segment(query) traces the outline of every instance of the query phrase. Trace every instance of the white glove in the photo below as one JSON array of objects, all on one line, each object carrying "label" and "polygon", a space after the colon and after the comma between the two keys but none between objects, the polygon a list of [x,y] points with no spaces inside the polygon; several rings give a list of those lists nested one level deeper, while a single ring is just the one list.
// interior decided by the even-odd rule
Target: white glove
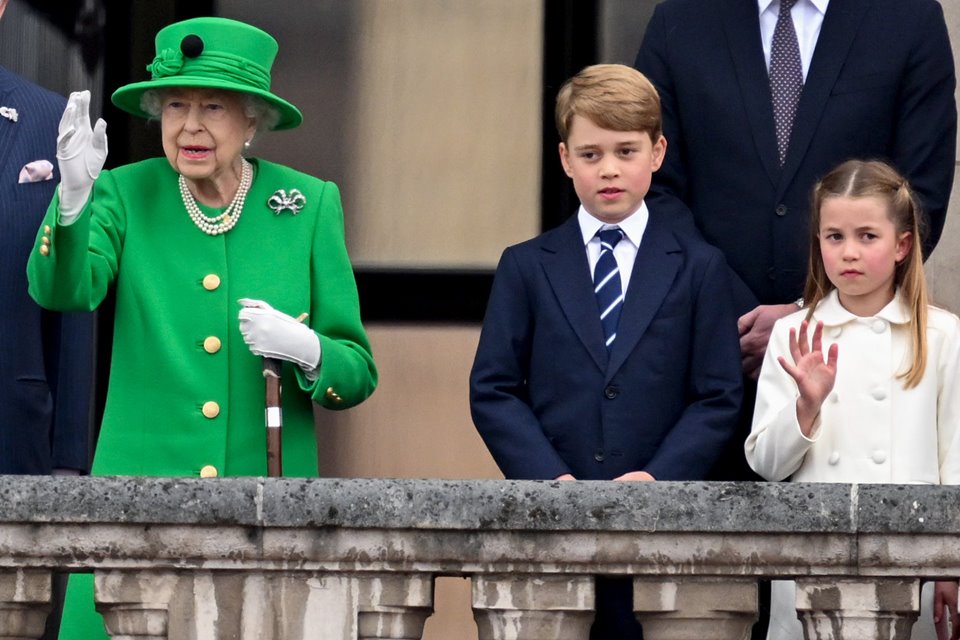
[{"label": "white glove", "polygon": [[239,328],[244,340],[253,354],[266,357],[283,359],[297,364],[308,374],[314,373],[318,368],[321,357],[321,345],[318,337],[311,329],[294,318],[273,308],[265,302],[252,299],[240,299],[239,303],[243,306],[239,313]]},{"label": "white glove", "polygon": [[89,114],[90,91],[72,92],[59,125],[57,144],[57,157],[61,176],[59,209],[60,215],[59,224],[68,225],[74,222],[87,203],[94,181],[99,175],[107,155],[106,122],[102,119],[98,119],[95,129],[91,129]]}]

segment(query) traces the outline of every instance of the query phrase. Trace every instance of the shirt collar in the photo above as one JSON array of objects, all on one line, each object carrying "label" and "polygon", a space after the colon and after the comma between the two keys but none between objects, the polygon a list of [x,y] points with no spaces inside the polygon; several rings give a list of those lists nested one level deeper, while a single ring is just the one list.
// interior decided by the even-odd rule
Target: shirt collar
[{"label": "shirt collar", "polygon": [[[821,321],[827,326],[839,326],[852,321],[863,320],[864,318],[859,317],[844,308],[840,302],[837,290],[833,289],[818,305],[814,314],[814,319]],[[909,322],[910,316],[898,289],[895,294],[893,300],[872,317],[882,319],[894,324],[905,324]]]},{"label": "shirt collar", "polygon": [[592,239],[601,228],[617,226],[623,231],[625,237],[638,248],[649,218],[649,212],[645,200],[635,212],[615,225],[607,224],[596,218],[581,205],[578,211],[578,221],[585,246]]},{"label": "shirt collar", "polygon": [[[806,0],[823,15],[825,14],[830,0]],[[758,4],[759,14],[763,14],[772,5],[775,0],[758,0]]]}]

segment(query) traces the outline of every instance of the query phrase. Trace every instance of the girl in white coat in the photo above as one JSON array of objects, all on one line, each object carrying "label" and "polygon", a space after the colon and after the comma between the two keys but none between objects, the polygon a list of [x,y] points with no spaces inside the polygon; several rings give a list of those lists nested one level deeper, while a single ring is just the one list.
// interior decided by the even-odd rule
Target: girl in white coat
[{"label": "girl in white coat", "polygon": [[[775,323],[760,375],[752,431],[744,446],[751,467],[765,479],[811,482],[960,484],[960,321],[955,315],[928,304],[920,247],[919,208],[907,182],[890,167],[880,162],[848,161],[830,172],[815,188],[811,223],[810,261],[805,291],[806,308]],[[957,613],[957,582],[936,582],[932,616],[925,612],[931,599],[927,597],[911,638],[947,638],[946,621],[952,621],[952,640],[960,635]],[[794,582],[773,582],[768,640],[803,639],[802,627],[796,615]]]}]

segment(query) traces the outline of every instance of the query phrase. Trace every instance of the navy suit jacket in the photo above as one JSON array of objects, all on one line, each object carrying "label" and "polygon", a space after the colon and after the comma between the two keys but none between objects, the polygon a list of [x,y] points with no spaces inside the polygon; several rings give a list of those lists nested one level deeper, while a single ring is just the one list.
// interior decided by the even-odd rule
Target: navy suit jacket
[{"label": "navy suit jacket", "polygon": [[738,339],[726,268],[722,255],[697,237],[674,230],[668,217],[651,209],[649,221],[637,254],[612,350],[606,348],[586,252],[576,215],[557,229],[505,250],[497,270],[471,376],[471,410],[475,425],[505,476],[512,479],[551,479],[570,472],[579,479],[611,479],[628,471],[645,470],[660,480],[703,479],[735,429],[742,391]]},{"label": "navy suit jacket", "polygon": [[656,7],[636,60],[636,67],[651,79],[660,93],[669,148],[663,167],[656,173],[648,202],[662,204],[678,199],[691,209],[696,226],[710,243],[720,248],[738,277],[733,280],[739,314],[759,304],[788,303],[801,295],[808,261],[810,195],[815,182],[830,169],[849,158],[885,159],[906,175],[922,200],[930,232],[923,246],[928,256],[942,231],[955,168],[957,122],[954,63],[941,6],[934,0],[830,0],[802,93],[784,167],[779,167],[768,75],[761,46],[757,0],[667,0]]},{"label": "navy suit jacket", "polygon": [[[53,467],[86,470],[91,381],[93,374],[92,346],[93,326],[91,314],[62,314],[44,311],[27,295],[26,262],[36,240],[37,231],[59,180],[56,157],[57,127],[67,101],[60,96],[36,86],[0,66],[0,106],[17,109],[18,121],[0,118],[0,300],[4,301],[0,315],[0,473],[47,474]],[[54,166],[54,177],[48,181],[20,184],[18,179],[22,166],[37,160],[49,160]]]}]

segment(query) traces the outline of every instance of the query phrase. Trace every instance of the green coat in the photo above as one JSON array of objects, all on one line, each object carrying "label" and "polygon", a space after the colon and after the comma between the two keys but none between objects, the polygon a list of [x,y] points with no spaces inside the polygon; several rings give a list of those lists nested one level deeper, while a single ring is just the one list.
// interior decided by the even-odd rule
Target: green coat
[{"label": "green coat", "polygon": [[[116,290],[116,310],[111,373],[104,417],[92,471],[98,475],[196,476],[209,464],[221,475],[266,475],[262,361],[250,352],[238,329],[239,297],[261,299],[292,317],[308,311],[307,323],[320,337],[322,357],[318,380],[309,381],[296,366],[284,363],[283,459],[286,475],[313,476],[318,472],[310,398],[328,409],[345,409],[369,397],[376,384],[376,370],[360,319],[356,287],[343,240],[342,211],[337,186],[275,164],[254,159],[255,177],[236,228],[220,236],[208,236],[192,223],[180,198],[176,173],[162,157],[103,172],[96,182],[90,204],[72,226],[57,226],[57,199],[48,210],[36,246],[27,266],[31,295],[41,306],[58,310],[95,309],[113,285]],[[266,203],[277,190],[297,188],[306,197],[306,206],[295,216],[287,209],[276,215]],[[204,341],[212,336],[222,344],[214,354],[206,351]],[[203,407],[213,401],[220,411],[214,418],[204,416]],[[45,235],[50,241],[47,256],[40,252]]]},{"label": "green coat", "polygon": [[[320,337],[322,356],[318,379],[310,382],[295,365],[283,363],[283,460],[285,475],[315,476],[318,468],[310,398],[328,409],[346,409],[366,399],[376,387],[377,373],[360,319],[356,286],[343,239],[343,215],[337,186],[273,163],[251,160],[256,173],[237,226],[222,236],[209,236],[196,227],[188,216],[178,191],[178,177],[165,159],[158,158],[103,172],[96,182],[90,204],[71,226],[57,225],[57,198],[49,207],[27,267],[31,296],[43,307],[58,310],[96,309],[112,286],[116,291],[115,327],[108,395],[92,472],[97,475],[199,476],[201,469],[213,467],[218,475],[266,475],[264,388],[261,363],[244,342],[238,328],[239,298],[257,298],[294,317],[307,310],[307,323]],[[104,638],[101,618],[93,612],[91,575],[71,577],[60,638]],[[277,214],[268,207],[268,199],[278,190],[300,189],[307,203],[296,216],[288,209]],[[217,416],[207,417],[211,409],[216,402]]]}]

